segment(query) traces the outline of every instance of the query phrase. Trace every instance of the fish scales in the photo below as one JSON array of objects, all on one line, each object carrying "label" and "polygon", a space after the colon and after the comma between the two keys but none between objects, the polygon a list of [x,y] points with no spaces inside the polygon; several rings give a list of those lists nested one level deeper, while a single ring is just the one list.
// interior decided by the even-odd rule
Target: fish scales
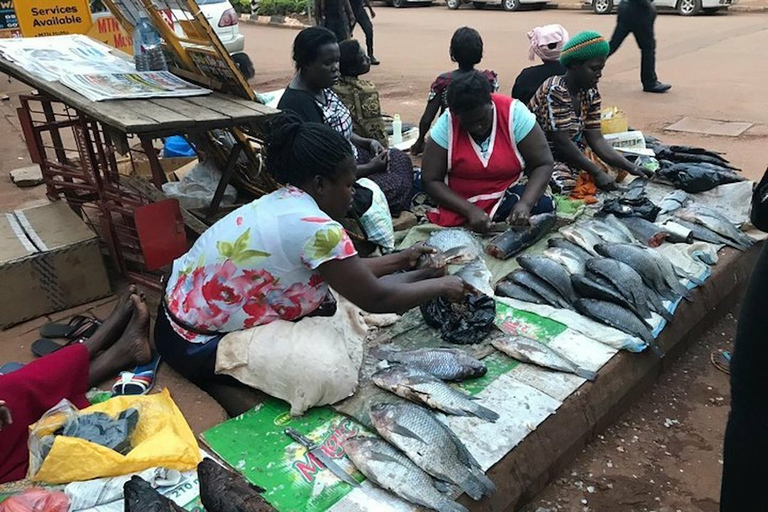
[{"label": "fish scales", "polygon": [[523,255],[517,258],[517,262],[525,269],[548,283],[559,292],[561,296],[571,303],[578,298],[572,286],[569,274],[562,265],[550,259],[543,256]]},{"label": "fish scales", "polygon": [[[619,305],[635,313],[638,317],[642,319],[643,315],[637,310],[632,301],[628,300],[617,291],[612,286],[608,287],[584,275],[575,274],[571,276],[574,288],[582,298],[591,298],[611,302]],[[647,327],[652,328],[643,318],[643,321]]]},{"label": "fish scales", "polygon": [[535,340],[519,336],[505,336],[493,340],[492,345],[501,352],[517,360],[562,372],[574,374],[587,380],[594,381],[597,377],[596,373],[580,367],[566,357],[550,347]]},{"label": "fish scales", "polygon": [[648,294],[642,278],[632,267],[620,261],[608,258],[597,258],[587,262],[586,266],[589,272],[593,273],[612,283],[615,289],[624,296],[625,299],[632,302],[637,310],[641,313],[644,318],[650,319],[651,315]]},{"label": "fish scales", "polygon": [[539,295],[551,305],[563,309],[571,309],[571,306],[566,299],[561,296],[559,292],[545,281],[524,269],[516,269],[504,279],[529,289]]},{"label": "fish scales", "polygon": [[461,381],[466,379],[482,377],[487,372],[487,368],[481,361],[458,349],[450,348],[403,350],[396,350],[386,347],[371,348],[371,354],[380,359],[393,363],[400,363],[415,367],[425,371],[442,380],[451,381]]},{"label": "fish scales", "polygon": [[507,297],[526,302],[544,305],[549,305],[551,304],[538,294],[532,290],[507,280],[503,280],[496,284],[495,292],[497,296]]},{"label": "fish scales", "polygon": [[634,313],[616,304],[610,302],[593,299],[579,299],[575,305],[579,312],[609,326],[613,327],[626,333],[642,339],[659,357],[663,357],[663,353],[655,340],[651,331]]},{"label": "fish scales", "polygon": [[587,251],[580,246],[564,238],[556,237],[548,239],[548,247],[553,248],[560,248],[568,250],[577,256],[582,261],[584,262],[596,256],[595,255]]}]

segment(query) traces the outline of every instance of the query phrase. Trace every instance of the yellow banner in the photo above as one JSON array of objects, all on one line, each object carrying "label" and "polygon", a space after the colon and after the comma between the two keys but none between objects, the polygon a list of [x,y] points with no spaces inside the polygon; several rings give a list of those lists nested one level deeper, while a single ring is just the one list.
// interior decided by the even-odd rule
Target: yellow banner
[{"label": "yellow banner", "polygon": [[124,52],[130,54],[132,53],[132,39],[122,28],[115,17],[108,13],[99,13],[93,15],[93,24],[87,35],[92,38],[100,41]]},{"label": "yellow banner", "polygon": [[48,36],[70,34],[87,34],[92,25],[91,14],[88,0],[15,0],[15,12],[23,37]]}]

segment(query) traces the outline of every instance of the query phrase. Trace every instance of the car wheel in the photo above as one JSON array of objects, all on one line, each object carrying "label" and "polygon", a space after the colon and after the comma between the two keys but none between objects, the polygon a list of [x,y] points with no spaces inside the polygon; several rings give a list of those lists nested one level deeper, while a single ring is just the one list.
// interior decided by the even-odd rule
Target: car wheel
[{"label": "car wheel", "polygon": [[517,11],[520,7],[520,0],[502,0],[502,6],[505,11]]},{"label": "car wheel", "polygon": [[677,9],[679,14],[683,16],[693,16],[698,15],[702,8],[701,4],[701,0],[680,0]]},{"label": "car wheel", "polygon": [[485,8],[486,4],[487,3],[483,2],[473,1],[472,4],[475,9],[481,10]]},{"label": "car wheel", "polygon": [[462,2],[460,1],[462,0],[446,0],[446,4],[449,9],[454,10],[458,10]]},{"label": "car wheel", "polygon": [[614,7],[613,0],[593,0],[593,9],[595,13],[601,15],[610,14],[613,10]]},{"label": "car wheel", "polygon": [[405,7],[406,3],[406,1],[404,0],[392,0],[392,3],[393,7],[398,8],[400,8]]}]

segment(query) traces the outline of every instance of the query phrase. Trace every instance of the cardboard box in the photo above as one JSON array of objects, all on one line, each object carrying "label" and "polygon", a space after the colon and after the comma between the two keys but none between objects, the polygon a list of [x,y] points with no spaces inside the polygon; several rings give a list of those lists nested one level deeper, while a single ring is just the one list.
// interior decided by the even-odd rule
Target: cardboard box
[{"label": "cardboard box", "polygon": [[107,296],[111,291],[97,237],[69,207],[65,202],[61,201],[36,207],[0,214],[0,304],[0,329],[23,321],[66,309]]},{"label": "cardboard box", "polygon": [[[151,179],[152,174],[149,161],[144,158],[136,157],[132,163],[129,157],[118,161],[118,171],[121,175],[128,176],[137,176],[146,179]],[[182,177],[178,175],[177,171],[186,167],[191,164],[196,164],[198,161],[197,157],[174,157],[172,158],[160,158],[159,161],[168,181],[179,181]]]}]

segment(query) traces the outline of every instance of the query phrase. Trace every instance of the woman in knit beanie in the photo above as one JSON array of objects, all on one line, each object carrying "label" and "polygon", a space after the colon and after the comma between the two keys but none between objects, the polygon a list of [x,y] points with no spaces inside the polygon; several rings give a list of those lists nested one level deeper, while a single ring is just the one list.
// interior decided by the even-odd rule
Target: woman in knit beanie
[{"label": "woman in knit beanie", "polygon": [[543,83],[534,96],[529,105],[546,135],[556,161],[553,177],[555,184],[563,193],[570,194],[578,181],[588,184],[593,183],[598,189],[611,190],[616,187],[616,175],[620,180],[628,173],[643,177],[645,171],[622,156],[603,138],[601,131],[601,98],[597,87],[610,50],[608,42],[597,32],[585,31],[574,36],[564,45],[560,57],[560,62],[567,70],[563,76],[554,76]]},{"label": "woman in knit beanie", "polygon": [[536,55],[544,62],[540,65],[529,67],[523,70],[516,79],[512,92],[513,97],[527,104],[544,81],[553,76],[565,74],[566,69],[559,61],[562,49],[569,38],[569,34],[565,28],[557,24],[536,27],[527,34],[530,43],[529,60],[534,60]]}]

